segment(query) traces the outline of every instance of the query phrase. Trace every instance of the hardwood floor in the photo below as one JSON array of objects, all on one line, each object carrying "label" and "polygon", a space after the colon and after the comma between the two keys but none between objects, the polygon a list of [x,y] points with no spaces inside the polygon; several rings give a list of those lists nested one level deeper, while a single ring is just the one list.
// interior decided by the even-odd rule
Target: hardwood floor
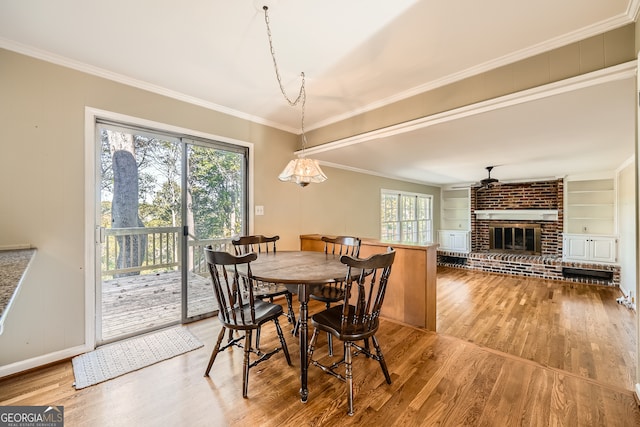
[{"label": "hardwood floor", "polygon": [[[250,372],[248,400],[241,398],[242,355],[237,349],[219,354],[209,379],[202,376],[220,326],[217,319],[208,319],[186,326],[206,345],[202,348],[95,386],[76,391],[72,386],[74,373],[68,361],[0,381],[0,405],[64,405],[66,426],[118,426],[145,425],[224,426],[246,425],[275,426],[358,425],[423,426],[635,426],[640,425],[640,411],[631,391],[624,386],[588,377],[580,370],[573,372],[550,366],[441,333],[434,333],[383,320],[378,334],[393,382],[387,385],[377,362],[358,356],[354,360],[355,416],[347,416],[345,385],[312,366],[309,373],[310,398],[306,405],[299,402],[298,347],[295,337],[286,335],[294,366],[290,368],[280,353]],[[522,341],[521,345],[501,344],[506,348],[536,348],[527,342],[542,335],[533,332],[534,326],[543,323],[541,315],[531,322],[528,338],[518,338],[512,327],[492,332],[489,326],[473,332],[473,340],[485,335],[497,343],[501,340]],[[533,303],[530,296],[496,298],[486,285],[484,299],[516,311]],[[492,316],[476,307],[470,315],[474,322],[461,319],[451,323],[485,324]],[[264,348],[278,345],[273,326],[267,324],[262,331],[261,341]],[[556,299],[555,305],[564,306],[572,313],[583,309],[558,298],[556,294],[569,291],[546,290],[547,299]],[[602,342],[576,344],[583,336],[577,333],[570,341],[581,352]],[[446,328],[446,316],[454,316],[454,308],[444,306],[438,325]],[[608,313],[608,307],[586,316],[593,325]],[[326,339],[321,335],[315,355],[326,354]],[[501,312],[493,315],[509,325],[508,316]],[[451,291],[443,283],[439,300]],[[611,358],[608,363],[613,366],[620,361]],[[555,310],[547,309],[554,317],[559,316]],[[576,288],[576,298],[584,292]],[[536,351],[545,355],[555,351]],[[456,304],[464,303],[459,295]],[[468,299],[475,293],[470,289]]]},{"label": "hardwood floor", "polygon": [[459,269],[440,267],[438,271],[438,296],[437,331],[442,334],[454,336],[483,346],[537,362],[545,366],[560,369],[584,377],[632,390],[635,384],[636,372],[636,313],[615,302],[621,294],[617,288],[475,272]]}]

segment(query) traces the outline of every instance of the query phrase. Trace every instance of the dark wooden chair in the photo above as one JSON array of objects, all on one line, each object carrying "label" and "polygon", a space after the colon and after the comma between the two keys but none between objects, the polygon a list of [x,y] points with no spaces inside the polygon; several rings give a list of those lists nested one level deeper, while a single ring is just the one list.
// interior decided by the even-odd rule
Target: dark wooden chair
[{"label": "dark wooden chair", "polygon": [[[328,254],[353,256],[358,258],[361,242],[360,238],[347,236],[340,236],[333,238],[324,236],[320,239],[324,242],[324,252]],[[344,282],[337,282],[328,284],[319,289],[312,291],[309,298],[319,301],[324,302],[327,309],[334,303],[341,302],[344,298]],[[329,352],[329,356],[333,356],[332,334],[327,334]]]},{"label": "dark wooden chair", "polygon": [[[375,335],[379,327],[379,315],[384,299],[388,280],[396,252],[390,247],[386,253],[373,255],[365,259],[361,259],[346,255],[341,256],[341,262],[347,265],[347,272],[345,276],[345,295],[342,304],[330,308],[311,316],[311,323],[314,329],[308,348],[308,360],[310,364],[320,368],[325,372],[347,383],[348,403],[348,414],[353,416],[353,388],[352,347],[357,350],[354,355],[363,354],[379,362],[387,383],[391,385],[391,379],[378,341]],[[344,343],[344,356],[342,360],[329,366],[324,365],[312,358],[317,338],[320,331],[327,332]],[[368,340],[372,341],[376,354],[371,353],[368,348],[360,346],[355,342]],[[343,364],[345,366],[343,375],[338,371]]]},{"label": "dark wooden chair", "polygon": [[[266,237],[262,235],[250,235],[238,237],[231,240],[236,255],[241,255],[253,252],[262,253],[276,252],[276,243],[279,239],[278,235],[271,237]],[[282,296],[286,297],[287,307],[287,319],[292,325],[296,325],[296,321],[295,314],[292,303],[292,295],[283,284],[256,281],[254,292],[254,297],[272,302],[275,297]],[[259,329],[256,334],[256,347],[259,347],[260,335]]]},{"label": "dark wooden chair", "polygon": [[[249,370],[258,364],[269,359],[272,355],[282,350],[289,365],[291,365],[290,355],[278,319],[283,313],[282,306],[255,298],[254,291],[254,280],[251,274],[250,262],[258,258],[256,252],[240,256],[236,256],[227,252],[216,252],[209,245],[205,250],[205,255],[219,309],[218,317],[222,326],[204,375],[208,376],[218,353],[236,345],[244,349],[243,376],[243,397],[247,397],[248,390]],[[273,321],[282,346],[265,353],[256,348],[252,348],[252,332],[268,321]],[[223,346],[222,342],[226,331],[244,331],[244,344],[241,343],[243,337],[232,338]],[[250,354],[254,354],[258,357],[251,362]],[[239,267],[245,268],[242,275],[239,271]]]}]

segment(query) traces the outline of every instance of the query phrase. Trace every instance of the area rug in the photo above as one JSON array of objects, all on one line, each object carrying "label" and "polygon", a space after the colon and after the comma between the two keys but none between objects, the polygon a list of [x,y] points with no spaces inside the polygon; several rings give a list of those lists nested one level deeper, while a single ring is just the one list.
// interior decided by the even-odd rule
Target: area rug
[{"label": "area rug", "polygon": [[181,327],[172,328],[102,346],[93,351],[74,357],[72,361],[75,379],[74,388],[81,389],[105,381],[196,349],[202,347],[202,343],[185,328]]}]

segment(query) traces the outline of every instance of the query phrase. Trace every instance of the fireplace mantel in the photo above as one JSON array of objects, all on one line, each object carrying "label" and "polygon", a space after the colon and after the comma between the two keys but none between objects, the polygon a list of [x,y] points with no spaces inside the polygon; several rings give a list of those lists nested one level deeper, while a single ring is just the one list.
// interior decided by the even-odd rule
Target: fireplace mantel
[{"label": "fireplace mantel", "polygon": [[558,210],[532,209],[508,209],[506,210],[475,210],[476,219],[483,220],[523,220],[546,221],[558,221]]}]

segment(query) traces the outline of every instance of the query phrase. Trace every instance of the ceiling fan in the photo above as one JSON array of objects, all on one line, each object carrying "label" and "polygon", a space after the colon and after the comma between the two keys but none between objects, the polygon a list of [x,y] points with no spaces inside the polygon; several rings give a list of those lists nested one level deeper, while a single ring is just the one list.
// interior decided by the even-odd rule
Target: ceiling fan
[{"label": "ceiling fan", "polygon": [[478,190],[483,190],[488,189],[496,185],[500,185],[501,184],[498,179],[491,177],[491,171],[496,166],[487,166],[485,169],[487,170],[488,174],[487,178],[485,178],[477,182],[473,183],[469,183],[451,186],[450,189],[465,189],[474,188]]},{"label": "ceiling fan", "polygon": [[487,178],[482,179],[477,187],[479,187],[479,189],[488,189],[495,185],[499,184],[499,180],[491,177],[491,172],[494,167],[495,166],[487,166],[486,169],[488,173],[488,174]]}]

